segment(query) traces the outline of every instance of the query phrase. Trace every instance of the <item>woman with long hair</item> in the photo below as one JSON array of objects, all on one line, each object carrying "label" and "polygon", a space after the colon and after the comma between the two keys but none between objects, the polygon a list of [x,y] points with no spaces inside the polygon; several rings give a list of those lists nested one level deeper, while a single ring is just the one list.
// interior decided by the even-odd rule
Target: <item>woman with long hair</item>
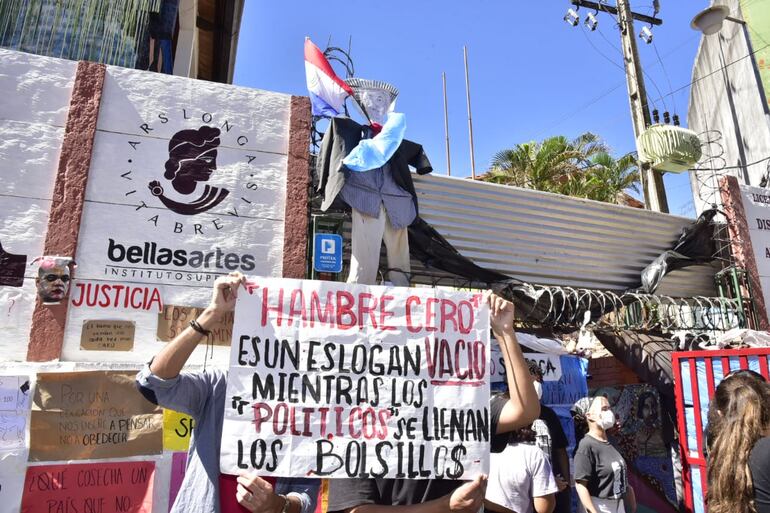
[{"label": "woman with long hair", "polygon": [[717,387],[710,409],[707,505],[709,513],[770,513],[770,390],[762,377],[754,373],[743,371],[727,376]]}]

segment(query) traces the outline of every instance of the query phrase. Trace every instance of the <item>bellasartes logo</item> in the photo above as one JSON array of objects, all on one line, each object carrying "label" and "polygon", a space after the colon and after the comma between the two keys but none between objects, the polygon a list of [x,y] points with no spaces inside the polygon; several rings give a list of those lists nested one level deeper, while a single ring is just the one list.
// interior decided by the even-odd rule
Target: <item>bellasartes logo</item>
[{"label": "bellasartes logo", "polygon": [[[148,183],[152,195],[158,197],[167,208],[181,215],[193,215],[205,212],[220,204],[230,192],[226,189],[204,185],[202,192],[198,183],[207,181],[216,170],[217,149],[220,144],[220,129],[204,125],[197,129],[178,131],[170,140],[168,146],[169,157],[165,164],[164,178],[170,181],[174,190],[181,195],[192,198],[189,202],[176,201],[164,194],[164,188],[158,180]],[[195,195],[198,190],[199,195]]]},{"label": "bellasartes logo", "polygon": [[172,265],[183,270],[190,270],[197,271],[203,269],[225,271],[253,271],[256,266],[256,260],[253,255],[247,254],[227,253],[218,248],[207,252],[161,247],[155,242],[145,242],[141,245],[124,245],[110,238],[107,253],[109,260],[118,263],[123,263],[153,265]]}]

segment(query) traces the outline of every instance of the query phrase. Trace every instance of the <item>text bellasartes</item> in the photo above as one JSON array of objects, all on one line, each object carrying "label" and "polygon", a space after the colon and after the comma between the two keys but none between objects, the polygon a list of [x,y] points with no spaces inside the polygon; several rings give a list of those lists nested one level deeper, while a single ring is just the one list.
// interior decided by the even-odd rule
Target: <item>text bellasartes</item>
[{"label": "text bellasartes", "polygon": [[171,265],[196,269],[202,268],[207,269],[253,271],[256,267],[256,258],[252,255],[246,254],[226,253],[217,247],[211,252],[191,251],[161,247],[155,242],[145,242],[141,245],[123,245],[110,238],[106,254],[111,262],[127,262],[133,264],[158,265]]}]

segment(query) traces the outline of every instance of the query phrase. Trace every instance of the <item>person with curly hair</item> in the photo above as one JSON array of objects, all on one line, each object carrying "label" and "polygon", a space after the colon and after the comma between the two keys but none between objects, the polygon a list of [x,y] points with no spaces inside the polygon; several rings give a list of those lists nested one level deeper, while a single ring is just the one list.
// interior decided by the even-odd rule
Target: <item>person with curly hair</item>
[{"label": "person with curly hair", "polygon": [[729,375],[717,386],[709,411],[708,462],[708,489],[706,498],[709,513],[770,513],[770,389],[762,376],[754,372],[743,370]]}]

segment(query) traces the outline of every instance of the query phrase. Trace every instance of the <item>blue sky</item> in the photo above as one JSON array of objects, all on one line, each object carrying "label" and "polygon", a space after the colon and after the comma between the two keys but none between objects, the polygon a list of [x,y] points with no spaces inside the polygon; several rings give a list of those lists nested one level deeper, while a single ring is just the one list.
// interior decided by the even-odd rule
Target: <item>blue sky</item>
[{"label": "blue sky", "polygon": [[[477,172],[485,171],[494,153],[519,143],[555,135],[573,137],[588,130],[605,138],[617,156],[635,149],[631,119],[615,21],[608,14],[599,14],[599,29],[590,33],[581,23],[588,11],[580,8],[581,24],[572,28],[561,19],[571,4],[566,0],[541,0],[530,2],[511,0],[425,0],[374,2],[248,0],[245,7],[238,46],[234,83],[239,85],[299,95],[306,94],[303,58],[303,41],[307,35],[323,50],[331,38],[331,45],[346,48],[351,37],[356,76],[390,81],[401,90],[396,109],[407,115],[407,137],[424,145],[437,173],[446,173],[444,124],[441,73],[447,73],[452,176],[470,176],[470,164],[462,46],[468,45],[471,80],[471,95]],[[654,46],[639,41],[640,56],[645,69],[648,95],[661,112],[677,113],[686,127],[690,76],[700,36],[688,26],[693,15],[709,5],[707,0],[660,0],[663,25],[653,28]],[[688,175],[666,175],[665,180],[671,214],[694,216]],[[652,0],[631,0],[634,11],[651,14]],[[637,22],[637,34],[644,24]]]}]

